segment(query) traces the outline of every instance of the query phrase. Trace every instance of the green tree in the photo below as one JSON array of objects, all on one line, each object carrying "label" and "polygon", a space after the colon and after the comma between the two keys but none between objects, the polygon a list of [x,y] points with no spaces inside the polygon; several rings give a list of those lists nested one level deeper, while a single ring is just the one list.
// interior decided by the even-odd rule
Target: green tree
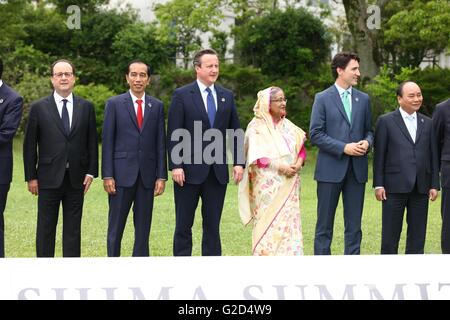
[{"label": "green tree", "polygon": [[157,4],[154,9],[157,18],[159,22],[159,27],[158,31],[160,39],[164,42],[175,43],[177,52],[181,54],[183,61],[184,68],[187,68],[190,59],[191,53],[197,50],[201,47],[200,33],[216,30],[215,26],[220,25],[220,20],[223,16],[222,11],[217,9],[221,6],[221,0],[172,0],[164,4]]},{"label": "green tree", "polygon": [[104,115],[105,104],[108,99],[116,94],[104,85],[88,84],[90,85],[76,85],[74,88],[74,94],[78,95],[84,98],[93,103],[95,111],[96,117],[96,123],[97,133],[100,140],[102,135],[102,130]]},{"label": "green tree", "polygon": [[18,38],[26,36],[26,33],[24,29],[24,20],[23,13],[26,7],[28,6],[27,1],[19,0],[9,0],[5,1],[0,1],[0,11],[1,15],[0,22],[0,51],[3,57],[4,56],[13,51],[15,45]]},{"label": "green tree", "polygon": [[[136,23],[127,26],[115,35],[112,45],[112,53],[114,64],[117,68],[115,76],[120,78],[115,81],[124,85],[124,72],[129,62],[136,59],[139,59],[147,63],[150,67],[152,74],[158,73],[160,70],[171,62],[175,62],[169,57],[174,57],[175,53],[175,46],[169,43],[163,43],[157,39],[156,33],[156,29],[154,25],[146,25],[142,23]],[[118,87],[115,91],[119,91]]]},{"label": "green tree", "polygon": [[107,0],[49,0],[45,2],[47,2],[51,3],[56,6],[57,10],[62,13],[66,13],[68,7],[72,5],[75,5],[79,7],[83,13],[99,11],[102,7],[103,6],[107,5],[111,1]]},{"label": "green tree", "polygon": [[396,13],[389,19],[385,33],[385,42],[392,56],[394,65],[399,66],[407,66],[418,67],[424,58],[430,59],[435,65],[436,61],[436,57],[447,49],[450,43],[450,2],[445,0],[429,1],[425,3],[421,1],[415,0],[410,6]]},{"label": "green tree", "polygon": [[330,40],[321,21],[303,8],[297,9],[289,8],[285,11],[276,10],[267,15],[255,18],[237,28],[235,32],[239,34],[239,40],[236,44],[236,53],[241,63],[245,65],[250,65],[260,68],[266,74],[277,77],[296,76],[306,76],[315,72],[320,65],[329,57]]}]

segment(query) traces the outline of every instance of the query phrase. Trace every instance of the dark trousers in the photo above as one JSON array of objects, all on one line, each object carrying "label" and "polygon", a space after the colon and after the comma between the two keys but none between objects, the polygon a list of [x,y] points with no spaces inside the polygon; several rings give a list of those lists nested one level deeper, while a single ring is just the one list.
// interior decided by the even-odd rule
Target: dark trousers
[{"label": "dark trousers", "polygon": [[382,206],[382,233],[381,254],[398,254],[398,247],[402,229],[404,212],[406,207],[407,213],[406,221],[408,226],[407,230],[406,247],[405,254],[423,254],[425,242],[428,210],[428,194],[419,194],[416,187],[409,193],[386,193],[387,200],[383,201]]},{"label": "dark trousers", "polygon": [[60,205],[62,202],[63,214],[63,241],[63,257],[80,257],[81,251],[81,225],[82,211],[84,198],[83,189],[75,189],[71,184],[68,170],[67,170],[62,184],[59,188],[53,189],[39,189],[38,202],[37,235],[36,233],[36,249],[37,257],[54,257],[55,249],[55,239]]},{"label": "dark trousers", "polygon": [[225,196],[227,185],[220,184],[216,178],[212,167],[209,174],[204,183],[197,185],[185,183],[182,188],[178,184],[174,183],[174,191],[176,214],[176,224],[174,238],[174,249],[173,247],[174,256],[190,256],[192,253],[192,228],[194,221],[195,213],[200,197],[202,200],[202,208],[201,206],[203,232],[202,239],[202,256],[221,256],[220,226],[220,222]]},{"label": "dark trousers", "polygon": [[441,248],[443,254],[450,254],[450,189],[446,188],[442,188],[441,211],[442,220],[441,239]]},{"label": "dark trousers", "polygon": [[334,224],[335,214],[339,199],[340,194],[342,194],[344,217],[344,237],[345,245],[344,254],[349,255],[360,254],[360,246],[362,238],[361,223],[365,190],[365,183],[359,183],[355,178],[351,163],[349,163],[349,168],[342,182],[339,183],[317,182],[318,212],[316,227],[315,231],[314,250],[314,255],[330,255]]},{"label": "dark trousers", "polygon": [[107,253],[109,257],[119,257],[121,253],[121,243],[127,219],[131,207],[133,204],[133,213],[134,233],[135,237],[133,251],[132,255],[135,257],[142,256],[140,257],[149,256],[150,252],[149,247],[149,240],[152,216],[154,192],[154,188],[145,188],[139,173],[137,179],[132,187],[116,187],[116,195],[109,195],[108,235],[107,236]]},{"label": "dark trousers", "polygon": [[1,258],[5,257],[4,244],[4,211],[6,206],[7,196],[10,186],[10,184],[0,184],[0,258]]}]

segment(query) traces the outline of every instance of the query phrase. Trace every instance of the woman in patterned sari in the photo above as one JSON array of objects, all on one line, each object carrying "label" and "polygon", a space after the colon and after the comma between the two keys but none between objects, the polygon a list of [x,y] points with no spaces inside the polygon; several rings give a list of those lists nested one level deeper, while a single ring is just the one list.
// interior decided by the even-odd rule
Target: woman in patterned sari
[{"label": "woman in patterned sari", "polygon": [[282,90],[277,87],[270,87],[259,92],[257,101],[254,108],[254,117],[247,127],[245,138],[246,167],[243,180],[239,183],[239,209],[242,222],[246,225],[253,221],[253,230],[252,243],[253,255],[303,255],[303,240],[301,227],[299,194],[300,178],[298,173],[303,166],[306,156],[304,145],[306,139],[305,132],[286,118],[286,99]]}]

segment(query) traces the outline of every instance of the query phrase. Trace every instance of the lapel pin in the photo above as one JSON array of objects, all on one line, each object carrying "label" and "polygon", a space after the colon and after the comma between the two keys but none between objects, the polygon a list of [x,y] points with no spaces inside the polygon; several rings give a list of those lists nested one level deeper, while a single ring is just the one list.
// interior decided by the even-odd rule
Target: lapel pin
[{"label": "lapel pin", "polygon": [[421,120],[422,124],[424,121],[424,119],[422,117]]},{"label": "lapel pin", "polygon": [[359,100],[358,96],[357,98],[356,96],[355,101],[358,102]]},{"label": "lapel pin", "polygon": [[225,102],[225,98],[222,97],[221,100],[223,102]]},{"label": "lapel pin", "polygon": [[1,105],[4,101],[4,99],[0,98],[0,103]]},{"label": "lapel pin", "polygon": [[152,106],[152,105],[149,101],[147,105],[150,109]]}]

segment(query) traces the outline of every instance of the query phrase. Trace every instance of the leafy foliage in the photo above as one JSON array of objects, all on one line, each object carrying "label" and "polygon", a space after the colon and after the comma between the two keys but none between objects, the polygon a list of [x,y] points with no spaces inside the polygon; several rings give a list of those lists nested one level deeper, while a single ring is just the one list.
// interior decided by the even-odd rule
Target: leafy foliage
[{"label": "leafy foliage", "polygon": [[239,40],[236,44],[236,51],[237,57],[242,64],[261,68],[263,73],[277,77],[293,76],[314,73],[317,69],[329,56],[329,50],[330,40],[327,35],[326,30],[321,21],[305,10],[301,9],[288,9],[284,11],[277,10],[267,15],[250,20],[243,25],[236,28],[235,32],[240,34]]},{"label": "leafy foliage", "polygon": [[105,101],[116,94],[106,86],[102,85],[88,84],[90,85],[81,85],[75,86],[74,90],[74,94],[79,96],[93,103],[94,105],[96,117],[96,123],[98,138],[101,139],[102,130],[104,115]]}]

